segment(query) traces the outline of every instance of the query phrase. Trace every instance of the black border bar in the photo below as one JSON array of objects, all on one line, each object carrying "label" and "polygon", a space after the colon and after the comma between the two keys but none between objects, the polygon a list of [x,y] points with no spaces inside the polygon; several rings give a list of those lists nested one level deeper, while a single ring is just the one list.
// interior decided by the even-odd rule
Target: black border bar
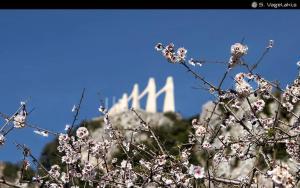
[{"label": "black border bar", "polygon": [[41,0],[37,1],[31,0],[0,0],[0,9],[252,9],[256,10],[263,9],[298,9],[300,4],[299,0],[293,0],[289,1],[284,0],[280,1],[273,1],[251,0],[209,0],[172,0],[174,1],[166,0],[101,0],[83,0],[79,1],[65,0],[58,1],[50,0]]}]

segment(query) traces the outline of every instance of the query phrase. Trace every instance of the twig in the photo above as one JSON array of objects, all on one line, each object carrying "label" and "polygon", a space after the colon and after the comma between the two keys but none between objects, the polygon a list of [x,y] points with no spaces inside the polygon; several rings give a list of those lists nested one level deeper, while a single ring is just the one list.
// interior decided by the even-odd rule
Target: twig
[{"label": "twig", "polygon": [[81,95],[80,100],[75,110],[76,111],[74,117],[73,121],[71,125],[71,126],[68,131],[68,135],[70,135],[75,124],[75,123],[77,120],[81,106],[84,96],[85,92],[85,88],[84,88]]}]

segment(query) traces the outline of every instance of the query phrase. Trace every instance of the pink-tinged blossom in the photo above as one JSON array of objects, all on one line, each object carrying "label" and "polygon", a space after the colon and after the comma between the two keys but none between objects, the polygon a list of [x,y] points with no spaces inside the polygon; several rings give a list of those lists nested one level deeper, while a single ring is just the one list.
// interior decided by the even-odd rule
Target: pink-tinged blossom
[{"label": "pink-tinged blossom", "polygon": [[236,73],[235,80],[238,84],[239,83],[243,82],[245,77],[245,74],[243,73],[238,73],[237,75]]},{"label": "pink-tinged blossom", "polygon": [[253,103],[252,102],[252,107],[255,112],[260,112],[264,109],[265,105],[265,104],[264,100],[260,99],[258,100]]},{"label": "pink-tinged blossom", "polygon": [[189,169],[189,174],[193,176],[197,179],[200,179],[205,177],[205,173],[204,168],[199,166],[194,166],[192,163]]},{"label": "pink-tinged blossom", "polygon": [[23,168],[24,170],[28,170],[28,169],[30,166],[30,162],[28,160],[24,160],[23,163]]},{"label": "pink-tinged blossom", "polygon": [[206,141],[204,141],[202,145],[203,149],[210,149],[212,147],[210,143]]},{"label": "pink-tinged blossom", "polygon": [[161,51],[162,55],[169,61],[167,62],[174,63],[181,63],[185,62],[186,55],[187,51],[185,48],[181,47],[176,50],[178,51],[175,51],[175,47],[173,43],[171,43],[165,47],[160,43],[158,43],[155,47],[155,48],[157,51]]},{"label": "pink-tinged blossom", "polygon": [[69,142],[70,141],[70,137],[66,134],[63,134],[61,133],[58,138],[59,142],[59,143],[63,144]]}]

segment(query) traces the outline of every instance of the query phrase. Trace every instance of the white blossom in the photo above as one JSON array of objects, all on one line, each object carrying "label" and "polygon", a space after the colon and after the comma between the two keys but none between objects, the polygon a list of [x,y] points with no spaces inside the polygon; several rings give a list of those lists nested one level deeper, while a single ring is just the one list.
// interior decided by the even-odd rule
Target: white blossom
[{"label": "white blossom", "polygon": [[0,134],[0,147],[2,144],[3,146],[5,142],[5,138],[4,135]]},{"label": "white blossom", "polygon": [[231,54],[234,56],[242,56],[246,54],[247,54],[248,48],[247,46],[240,43],[235,43],[235,44],[231,46]]},{"label": "white blossom", "polygon": [[67,173],[63,172],[61,174],[61,178],[59,179],[61,179],[63,183],[68,183],[70,179],[69,180],[69,175]]},{"label": "white blossom", "polygon": [[267,47],[268,49],[273,47],[274,45],[274,40],[269,40],[269,43]]},{"label": "white blossom", "polygon": [[202,66],[202,63],[198,61],[193,59],[194,58],[192,58],[188,60],[188,63],[193,66],[199,65],[197,66]]},{"label": "white blossom", "polygon": [[242,96],[247,96],[251,93],[252,89],[251,85],[247,82],[245,80],[241,80],[243,81],[240,81],[235,84],[237,93]]},{"label": "white blossom", "polygon": [[26,120],[26,114],[17,114],[13,119],[13,123],[15,128],[23,128],[25,126]]},{"label": "white blossom", "polygon": [[252,104],[252,108],[255,110],[253,111],[260,112],[264,109],[265,105],[265,104],[264,100],[260,99],[258,100],[253,103]]},{"label": "white blossom", "polygon": [[186,56],[187,50],[185,48],[181,47],[182,48],[178,48],[177,51],[177,55],[178,61],[184,61]]},{"label": "white blossom", "polygon": [[197,127],[197,128],[195,132],[195,135],[201,137],[199,136],[204,136],[206,132],[206,128],[204,126],[201,126]]},{"label": "white blossom", "polygon": [[52,178],[57,178],[55,179],[59,178],[60,174],[60,166],[58,165],[55,165],[51,166],[51,168],[49,172],[48,172]]},{"label": "white blossom", "polygon": [[276,187],[281,187],[290,188],[294,187],[295,183],[295,180],[293,176],[289,173],[288,169],[289,169],[287,165],[283,164],[281,165],[277,165],[273,170],[269,171],[268,170],[268,175],[272,176],[272,179],[273,181],[276,185]]},{"label": "white blossom", "polygon": [[66,124],[65,127],[65,129],[63,130],[68,131],[69,130],[71,126],[68,124]]},{"label": "white blossom", "polygon": [[42,136],[47,137],[49,136],[47,135],[49,135],[47,131],[39,130],[34,130],[34,134],[35,133]]},{"label": "white blossom", "polygon": [[163,50],[163,46],[162,43],[159,43],[155,45],[155,49],[158,51],[162,51]]},{"label": "white blossom", "polygon": [[81,139],[87,138],[89,135],[89,130],[88,132],[87,128],[83,127],[79,127],[76,132],[76,136]]},{"label": "white blossom", "polygon": [[123,160],[121,163],[121,168],[133,169],[132,168],[132,166],[130,162],[126,160]]},{"label": "white blossom", "polygon": [[235,66],[235,65],[240,63],[240,58],[245,55],[247,54],[248,48],[247,46],[239,43],[235,43],[235,44],[231,46],[231,56],[229,62],[229,68],[231,68]]},{"label": "white blossom", "polygon": [[74,112],[77,110],[77,106],[75,105],[74,104],[71,111]]}]

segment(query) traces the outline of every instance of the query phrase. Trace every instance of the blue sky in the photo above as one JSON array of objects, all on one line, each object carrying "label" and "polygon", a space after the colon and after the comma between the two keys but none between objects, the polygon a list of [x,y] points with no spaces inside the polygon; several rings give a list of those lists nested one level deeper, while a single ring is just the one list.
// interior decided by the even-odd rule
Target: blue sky
[{"label": "blue sky", "polygon": [[[99,116],[98,108],[100,100],[111,96],[121,97],[123,92],[130,92],[134,83],[140,84],[141,89],[145,87],[149,77],[155,77],[158,87],[162,87],[167,76],[174,76],[175,90],[176,110],[186,117],[199,113],[202,104],[212,98],[202,90],[191,88],[200,84],[184,70],[182,66],[169,64],[161,55],[154,50],[154,45],[158,42],[167,43],[172,42],[178,47],[184,46],[188,51],[188,57],[210,60],[227,61],[230,55],[230,46],[245,37],[245,43],[249,48],[248,54],[245,59],[250,63],[254,63],[262,53],[270,39],[275,40],[275,45],[256,71],[270,80],[281,80],[283,86],[296,77],[297,71],[295,63],[300,60],[300,28],[299,24],[300,16],[299,11],[285,10],[0,10],[0,77],[1,83],[0,112],[11,114],[17,109],[21,101],[31,97],[28,105],[29,109],[35,108],[28,121],[33,124],[56,131],[63,131],[65,124],[71,123],[73,114],[71,112],[72,107],[79,99],[82,89],[86,87],[86,94],[80,114],[80,119],[88,119]],[[0,148],[0,160],[17,161],[22,158],[21,152],[18,152],[12,143],[14,141],[25,144],[32,148],[33,155],[39,156],[42,146],[53,139],[37,136],[29,130],[15,130],[7,137],[7,144]],[[195,69],[215,84],[221,79],[226,65],[211,64]],[[232,80],[228,79],[223,86],[232,87]],[[242,71],[239,69],[232,72]],[[162,105],[159,98],[161,110]]]}]

